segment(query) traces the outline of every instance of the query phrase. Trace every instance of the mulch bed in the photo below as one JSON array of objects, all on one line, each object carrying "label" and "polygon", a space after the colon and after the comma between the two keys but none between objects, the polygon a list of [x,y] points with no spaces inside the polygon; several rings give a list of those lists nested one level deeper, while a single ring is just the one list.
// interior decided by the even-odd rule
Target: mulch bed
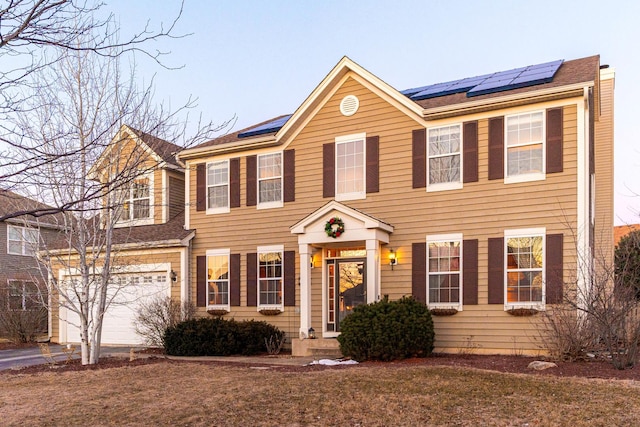
[{"label": "mulch bed", "polygon": [[[259,361],[261,366],[267,366],[271,369],[287,372],[298,372],[319,371],[327,369],[347,369],[373,367],[396,368],[412,366],[445,366],[469,368],[509,373],[536,375],[545,375],[563,377],[574,377],[631,380],[640,381],[640,367],[622,370],[618,370],[605,360],[596,360],[572,362],[557,362],[558,367],[540,371],[536,371],[528,368],[529,363],[540,358],[518,356],[500,355],[438,354],[434,354],[427,358],[416,358],[390,362],[367,362],[356,365],[347,365],[329,366],[321,365],[299,366],[284,366],[274,364],[267,355]],[[228,361],[179,361],[167,359],[156,350],[141,352],[145,354],[132,361],[127,357],[111,357],[101,358],[100,363],[96,365],[82,365],[78,359],[66,364],[60,363],[53,367],[46,365],[40,365],[0,371],[0,375],[5,374],[31,374],[43,372],[61,372],[119,368],[127,366],[136,366],[157,363],[200,363],[221,366],[254,367],[258,364],[243,363]],[[13,344],[0,343],[0,350],[20,347]],[[34,344],[24,344],[23,348]]]}]

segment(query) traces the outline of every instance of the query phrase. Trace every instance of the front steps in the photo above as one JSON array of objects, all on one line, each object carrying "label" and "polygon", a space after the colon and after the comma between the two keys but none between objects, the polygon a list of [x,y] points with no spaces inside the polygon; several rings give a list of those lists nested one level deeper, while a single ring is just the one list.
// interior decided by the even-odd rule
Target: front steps
[{"label": "front steps", "polygon": [[342,357],[342,353],[340,351],[338,341],[334,338],[328,338],[324,339],[292,339],[292,356],[323,358],[338,358]]}]

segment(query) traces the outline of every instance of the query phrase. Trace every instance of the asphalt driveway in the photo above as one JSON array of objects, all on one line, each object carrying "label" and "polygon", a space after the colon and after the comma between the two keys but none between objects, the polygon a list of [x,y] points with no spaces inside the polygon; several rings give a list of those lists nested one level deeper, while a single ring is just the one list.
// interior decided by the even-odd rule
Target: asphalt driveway
[{"label": "asphalt driveway", "polygon": [[[48,363],[42,355],[38,346],[15,349],[0,350],[0,370],[10,369],[43,364]],[[131,347],[109,347],[101,346],[101,356],[116,354],[128,355],[130,351]],[[66,360],[66,356],[62,351],[63,345],[49,344],[50,350],[57,363],[62,363]],[[79,354],[73,356],[74,359],[80,358]]]}]

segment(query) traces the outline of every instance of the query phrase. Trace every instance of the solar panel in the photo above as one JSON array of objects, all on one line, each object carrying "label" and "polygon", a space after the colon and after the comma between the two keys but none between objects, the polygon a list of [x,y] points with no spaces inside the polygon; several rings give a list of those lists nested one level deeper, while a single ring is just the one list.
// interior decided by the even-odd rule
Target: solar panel
[{"label": "solar panel", "polygon": [[510,70],[483,75],[409,89],[400,92],[415,101],[453,94],[466,92],[468,97],[497,92],[544,83],[552,81],[555,74],[564,60],[557,60],[557,61],[517,68]]},{"label": "solar panel", "polygon": [[291,116],[292,115],[286,115],[263,124],[246,130],[243,132],[238,134],[238,138],[243,138],[265,134],[274,132],[282,128]]}]

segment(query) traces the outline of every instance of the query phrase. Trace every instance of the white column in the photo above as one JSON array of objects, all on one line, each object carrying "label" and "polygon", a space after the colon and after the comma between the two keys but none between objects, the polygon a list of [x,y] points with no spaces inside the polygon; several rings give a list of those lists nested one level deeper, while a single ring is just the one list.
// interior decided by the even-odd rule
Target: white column
[{"label": "white column", "polygon": [[379,273],[380,248],[378,239],[368,239],[366,242],[367,266],[366,270],[367,278],[366,276],[367,284],[367,303],[378,301],[380,292]]},{"label": "white column", "polygon": [[302,339],[307,337],[311,322],[311,275],[310,266],[311,246],[307,244],[299,244],[300,264],[300,322],[299,337]]}]

